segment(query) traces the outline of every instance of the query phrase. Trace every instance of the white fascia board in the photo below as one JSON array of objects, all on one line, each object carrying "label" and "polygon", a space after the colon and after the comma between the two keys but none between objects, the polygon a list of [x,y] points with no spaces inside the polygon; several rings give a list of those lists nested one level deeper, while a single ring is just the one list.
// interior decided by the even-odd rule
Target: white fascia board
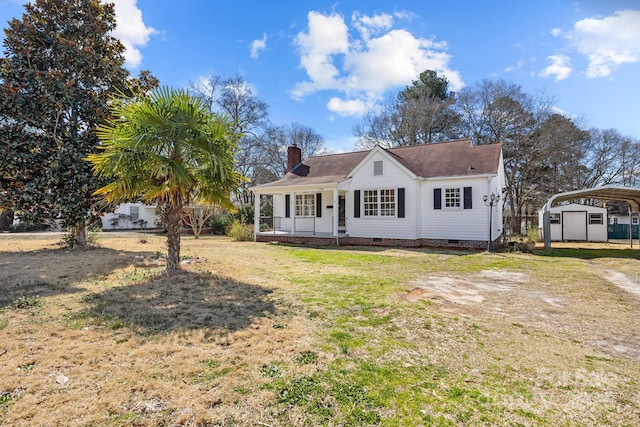
[{"label": "white fascia board", "polygon": [[327,191],[335,189],[338,185],[338,183],[329,183],[325,184],[311,184],[305,185],[287,186],[264,188],[249,188],[256,194],[285,194],[294,192],[298,193],[307,192],[320,192]]},{"label": "white fascia board", "polygon": [[442,181],[461,180],[465,180],[483,178],[494,178],[499,175],[495,173],[490,173],[488,174],[469,175],[447,176],[432,177],[426,178],[421,178],[421,180],[426,181]]},{"label": "white fascia board", "polygon": [[374,148],[370,150],[368,154],[361,161],[349,174],[349,177],[351,177],[358,173],[370,160],[375,154],[379,153],[383,155],[395,165],[406,173],[410,178],[415,179],[418,177],[403,165],[389,153],[385,150],[379,146],[375,146]]}]

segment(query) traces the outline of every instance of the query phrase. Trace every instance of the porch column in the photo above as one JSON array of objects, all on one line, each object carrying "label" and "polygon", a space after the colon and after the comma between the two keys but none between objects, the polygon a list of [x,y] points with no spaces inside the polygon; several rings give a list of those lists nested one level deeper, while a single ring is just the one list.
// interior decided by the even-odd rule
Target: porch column
[{"label": "porch column", "polygon": [[257,238],[257,236],[260,231],[260,194],[256,193],[254,193],[254,242]]},{"label": "porch column", "polygon": [[291,193],[290,208],[291,232],[293,235],[295,232],[295,225],[296,209],[295,211],[296,203],[296,194],[297,193],[293,192]]},{"label": "porch column", "polygon": [[333,237],[337,237],[338,236],[339,224],[339,193],[337,188],[336,187],[333,191],[333,227]]}]

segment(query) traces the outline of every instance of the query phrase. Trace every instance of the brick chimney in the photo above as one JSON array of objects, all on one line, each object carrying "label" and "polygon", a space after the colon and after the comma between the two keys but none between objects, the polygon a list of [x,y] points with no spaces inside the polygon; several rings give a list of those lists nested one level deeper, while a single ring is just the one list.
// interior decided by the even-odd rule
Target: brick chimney
[{"label": "brick chimney", "polygon": [[288,154],[287,172],[291,171],[296,166],[301,163],[302,159],[301,149],[295,144],[288,147],[287,156]]}]

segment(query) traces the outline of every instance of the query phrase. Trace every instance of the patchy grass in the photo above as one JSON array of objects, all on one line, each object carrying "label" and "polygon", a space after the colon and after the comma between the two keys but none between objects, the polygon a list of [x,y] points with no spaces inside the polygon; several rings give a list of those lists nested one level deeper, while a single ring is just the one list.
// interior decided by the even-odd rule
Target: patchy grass
[{"label": "patchy grass", "polygon": [[[183,238],[184,272],[166,277],[158,256],[164,249],[164,237],[152,234],[100,233],[97,248],[84,251],[60,250],[57,236],[0,236],[0,378],[0,425],[34,425],[44,420],[53,425],[272,425],[412,426],[417,425],[635,425],[640,417],[640,298],[629,291],[640,276],[639,251],[559,248],[550,254],[537,250],[532,254],[366,248],[318,249],[240,242],[218,237]],[[607,277],[613,272],[626,278],[624,289]]]}]

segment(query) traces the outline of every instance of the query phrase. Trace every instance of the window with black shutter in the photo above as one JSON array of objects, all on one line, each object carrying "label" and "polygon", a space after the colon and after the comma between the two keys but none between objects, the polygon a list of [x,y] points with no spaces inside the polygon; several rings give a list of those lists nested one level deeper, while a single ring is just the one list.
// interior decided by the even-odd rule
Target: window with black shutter
[{"label": "window with black shutter", "polygon": [[443,209],[442,208],[442,189],[440,188],[434,188],[434,193],[433,191],[434,197],[434,201],[433,208],[437,210]]},{"label": "window with black shutter", "polygon": [[464,209],[472,209],[472,187],[464,187],[464,195],[463,193],[464,201]]},{"label": "window with black shutter", "polygon": [[291,216],[290,213],[290,202],[291,198],[289,194],[288,194],[286,195],[285,196],[285,217],[289,218]]},{"label": "window with black shutter", "polygon": [[354,190],[354,217],[356,218],[360,218],[360,197],[361,191],[359,190]]},{"label": "window with black shutter", "polygon": [[405,189],[403,188],[398,188],[398,198],[397,217],[400,218],[405,218]]}]

